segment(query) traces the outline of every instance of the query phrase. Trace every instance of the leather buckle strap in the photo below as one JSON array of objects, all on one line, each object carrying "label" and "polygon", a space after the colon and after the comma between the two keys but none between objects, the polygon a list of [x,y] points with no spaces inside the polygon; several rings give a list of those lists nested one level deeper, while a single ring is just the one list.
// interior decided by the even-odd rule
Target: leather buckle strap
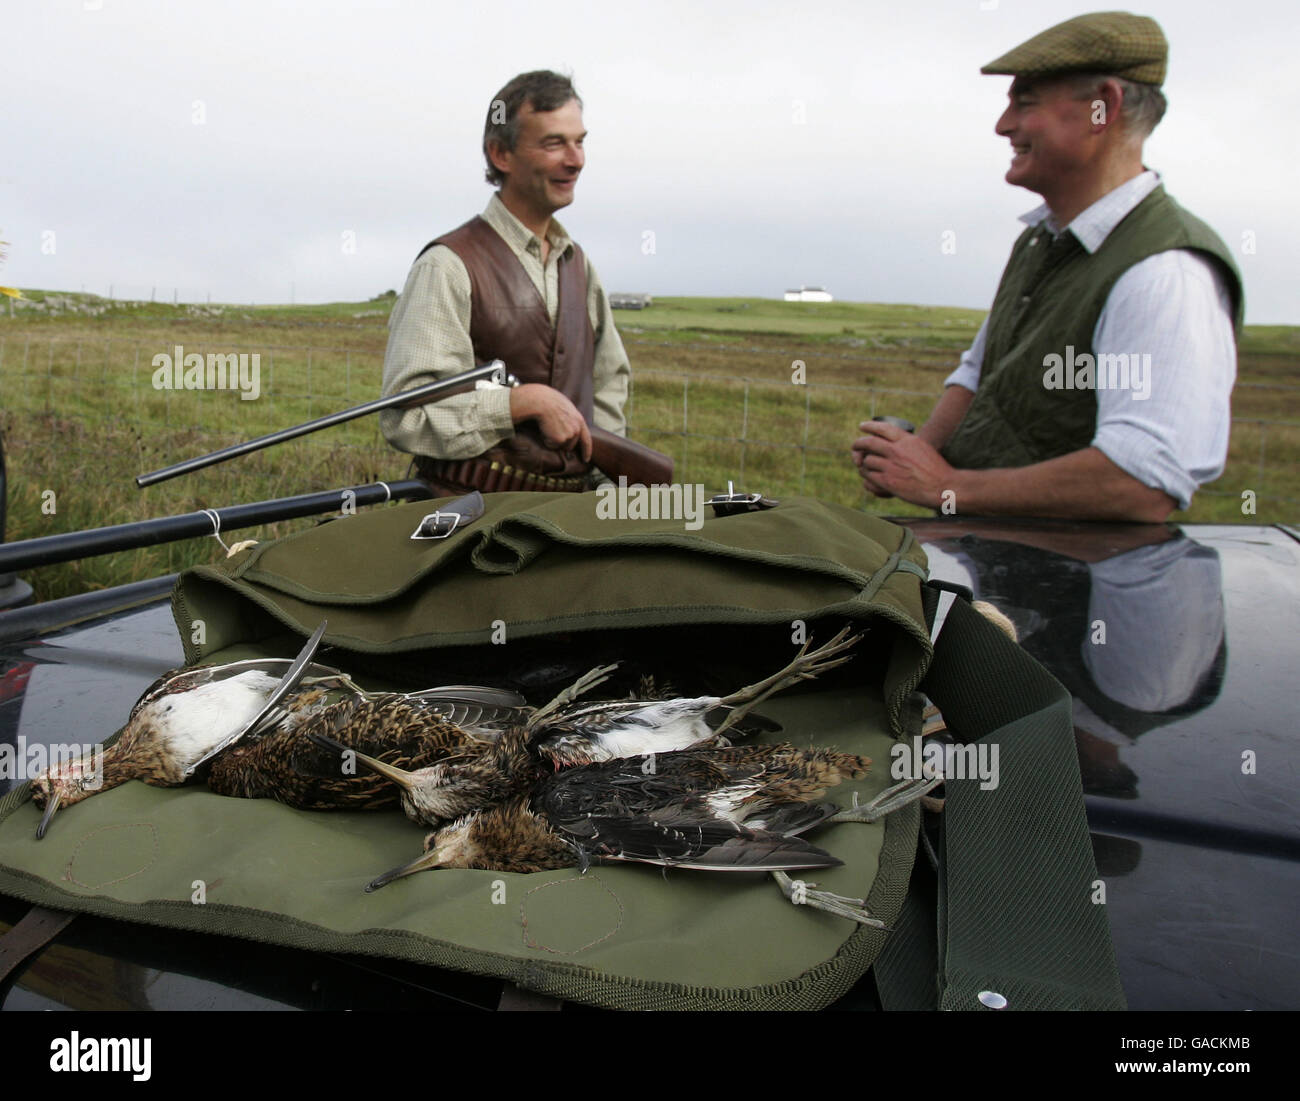
[{"label": "leather buckle strap", "polygon": [[53,910],[34,905],[7,933],[0,937],[0,987],[27,958],[38,953],[75,919],[77,914]]},{"label": "leather buckle strap", "polygon": [[410,538],[414,540],[427,539],[442,539],[472,523],[484,514],[485,506],[481,493],[476,490],[458,499],[450,502],[434,512],[425,516]]}]

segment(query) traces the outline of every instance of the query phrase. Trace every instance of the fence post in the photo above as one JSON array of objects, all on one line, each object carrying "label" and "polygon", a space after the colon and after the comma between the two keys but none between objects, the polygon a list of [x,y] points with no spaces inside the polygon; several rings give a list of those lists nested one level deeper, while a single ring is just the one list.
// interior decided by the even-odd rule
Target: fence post
[{"label": "fence post", "polygon": [[750,388],[750,381],[747,377],[744,381],[741,439],[741,452],[738,476],[740,480],[739,484],[743,488],[745,484],[745,469],[747,453],[747,436]]},{"label": "fence post", "polygon": [[802,443],[800,448],[801,458],[800,480],[799,485],[801,494],[805,491],[808,439],[810,424],[811,402],[811,391],[805,384],[805,418]]},{"label": "fence post", "polygon": [[688,464],[689,445],[688,398],[689,377],[683,375],[683,445],[682,474],[679,480],[684,481],[686,468]]},{"label": "fence post", "polygon": [[1266,440],[1267,426],[1265,422],[1260,421],[1260,441],[1259,468],[1257,480],[1257,485],[1259,488],[1255,491],[1258,493],[1264,484],[1266,449]]}]

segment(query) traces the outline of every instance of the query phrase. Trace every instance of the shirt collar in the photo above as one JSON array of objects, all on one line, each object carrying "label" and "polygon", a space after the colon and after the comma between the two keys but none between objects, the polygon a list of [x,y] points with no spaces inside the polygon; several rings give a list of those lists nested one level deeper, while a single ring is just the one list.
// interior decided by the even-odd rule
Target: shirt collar
[{"label": "shirt collar", "polygon": [[[530,251],[540,257],[540,242],[535,234],[510,212],[500,198],[499,193],[494,193],[483,213],[482,217],[503,239],[517,256]],[[547,236],[552,257],[566,257],[572,248],[573,243],[566,230],[556,219],[552,218]]]},{"label": "shirt collar", "polygon": [[[1074,218],[1067,228],[1090,254],[1096,252],[1108,236],[1121,221],[1161,183],[1158,172],[1146,170],[1137,176],[1109,192]],[[1020,220],[1030,226],[1044,225],[1055,237],[1061,232],[1046,203],[1021,216]]]}]

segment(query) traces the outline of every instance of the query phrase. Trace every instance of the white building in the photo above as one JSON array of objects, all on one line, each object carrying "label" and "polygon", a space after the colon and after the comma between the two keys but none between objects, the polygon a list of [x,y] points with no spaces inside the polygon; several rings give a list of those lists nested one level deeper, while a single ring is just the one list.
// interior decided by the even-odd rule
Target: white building
[{"label": "white building", "polygon": [[830,302],[834,300],[830,292],[819,286],[804,286],[796,290],[787,290],[784,295],[784,301],[823,302]]}]

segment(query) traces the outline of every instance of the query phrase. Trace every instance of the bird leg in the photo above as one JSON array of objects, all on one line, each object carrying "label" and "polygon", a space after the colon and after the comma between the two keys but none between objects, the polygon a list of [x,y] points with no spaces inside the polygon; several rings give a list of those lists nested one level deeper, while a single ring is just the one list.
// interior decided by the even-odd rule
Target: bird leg
[{"label": "bird leg", "polygon": [[734,708],[714,732],[720,734],[738,721],[770,695],[803,680],[811,679],[850,660],[850,656],[843,653],[861,639],[861,635],[849,635],[850,628],[845,627],[829,643],[809,653],[810,640],[806,641],[790,664],[768,678],[739,690],[721,699],[719,705]]},{"label": "bird leg", "polygon": [[338,673],[320,677],[304,677],[301,682],[301,686],[305,688],[310,686],[321,685],[326,685],[351,692],[364,699],[372,698],[383,693],[368,692],[357,685],[347,673]]},{"label": "bird leg", "polygon": [[548,703],[533,713],[528,720],[526,725],[529,730],[534,730],[558,711],[572,702],[585,693],[606,682],[619,663],[597,667],[582,676]]},{"label": "bird leg", "polygon": [[591,855],[587,849],[581,844],[572,844],[577,858],[579,873],[584,876],[591,866]]},{"label": "bird leg", "polygon": [[[929,793],[943,782],[944,778],[933,762],[922,762],[920,777],[903,780],[881,792],[869,802],[860,805],[857,793],[853,792],[853,806],[840,811],[825,821],[829,823],[842,822],[872,823],[920,798],[927,809],[942,811],[943,800],[926,799]],[[928,736],[946,729],[942,713],[931,703],[923,714],[922,736]]]},{"label": "bird leg", "polygon": [[868,823],[875,822],[896,810],[926,795],[944,781],[944,776],[934,774],[932,765],[927,775],[918,778],[904,780],[884,790],[866,804],[859,804],[857,792],[853,793],[853,805],[840,811],[825,821],[829,823],[847,822]]},{"label": "bird leg", "polygon": [[800,880],[793,880],[784,872],[778,869],[770,872],[784,895],[793,905],[805,905],[878,929],[886,929],[885,923],[871,916],[863,899],[855,899],[827,892],[809,889],[817,885]]}]

